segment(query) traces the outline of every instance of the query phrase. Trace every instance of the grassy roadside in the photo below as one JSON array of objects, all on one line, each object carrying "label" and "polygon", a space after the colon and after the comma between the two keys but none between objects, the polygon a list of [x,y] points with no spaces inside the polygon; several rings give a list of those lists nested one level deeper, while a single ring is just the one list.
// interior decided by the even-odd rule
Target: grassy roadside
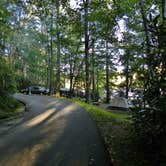
[{"label": "grassy roadside", "polygon": [[130,114],[123,112],[113,111],[115,112],[109,112],[97,106],[91,105],[76,99],[71,100],[75,103],[76,103],[87,110],[87,111],[96,122],[97,125],[99,129],[100,133],[103,138],[109,153],[111,159],[114,166],[133,166],[134,162],[132,159],[128,159],[131,157],[129,157],[130,153],[133,153],[128,145],[129,145],[129,141],[128,136],[130,132],[130,128],[129,126],[131,125]]},{"label": "grassy roadside", "polygon": [[90,114],[95,121],[100,122],[108,122],[112,121],[117,122],[130,122],[129,117],[130,117],[129,114],[124,113],[120,112],[115,113],[115,111],[113,112],[109,112],[103,109],[98,106],[93,105],[89,104],[86,103],[76,99],[73,99],[75,100],[71,100],[78,104],[82,107],[84,107]]},{"label": "grassy roadside", "polygon": [[0,120],[3,120],[14,117],[15,116],[22,112],[25,108],[25,105],[22,103],[21,103],[12,97],[6,96],[0,96]]},{"label": "grassy roadside", "polygon": [[161,154],[156,153],[156,151],[155,147],[151,147],[149,152],[149,148],[141,141],[140,140],[139,135],[135,135],[134,132],[134,124],[130,118],[131,115],[121,111],[121,112],[117,111],[109,112],[103,109],[102,109],[98,106],[91,105],[78,100],[73,99],[72,101],[78,104],[82,107],[86,109],[94,120],[95,120],[98,127],[101,135],[103,138],[111,159],[114,166],[155,166],[159,165],[161,166],[165,166],[166,147],[163,151],[164,152],[160,152]]}]

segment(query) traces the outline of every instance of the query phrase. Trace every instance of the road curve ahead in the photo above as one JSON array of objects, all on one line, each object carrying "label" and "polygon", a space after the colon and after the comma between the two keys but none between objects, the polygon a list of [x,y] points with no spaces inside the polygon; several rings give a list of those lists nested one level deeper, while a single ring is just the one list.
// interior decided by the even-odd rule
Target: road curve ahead
[{"label": "road curve ahead", "polygon": [[70,102],[45,96],[40,96],[34,95],[32,96],[17,94],[14,96],[27,104],[27,112],[22,123],[11,129],[7,134],[3,135],[0,139],[0,166],[110,166],[110,162],[107,154],[96,128],[96,126],[89,116],[82,108],[77,105]]}]

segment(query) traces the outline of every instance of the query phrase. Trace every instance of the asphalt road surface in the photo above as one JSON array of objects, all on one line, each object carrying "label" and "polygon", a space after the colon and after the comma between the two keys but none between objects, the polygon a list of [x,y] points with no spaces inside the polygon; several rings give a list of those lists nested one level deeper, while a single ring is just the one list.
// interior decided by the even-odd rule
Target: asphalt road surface
[{"label": "asphalt road surface", "polygon": [[27,104],[27,111],[21,123],[15,127],[10,130],[0,138],[0,166],[111,166],[110,161],[107,153],[99,135],[95,123],[91,119],[86,111],[77,105],[70,102],[45,96],[39,96],[35,95],[31,96],[27,95],[17,94],[14,96]]}]

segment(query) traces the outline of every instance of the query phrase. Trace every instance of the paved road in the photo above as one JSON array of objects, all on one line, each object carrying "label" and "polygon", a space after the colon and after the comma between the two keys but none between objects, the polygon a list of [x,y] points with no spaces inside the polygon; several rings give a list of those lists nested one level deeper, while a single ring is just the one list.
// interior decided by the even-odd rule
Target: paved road
[{"label": "paved road", "polygon": [[25,115],[23,122],[11,129],[9,133],[0,138],[0,166],[92,166],[110,166],[109,159],[94,123],[86,112],[81,108],[78,105],[62,100],[44,96],[33,96],[23,95],[17,94],[16,97],[26,103],[28,112]]}]

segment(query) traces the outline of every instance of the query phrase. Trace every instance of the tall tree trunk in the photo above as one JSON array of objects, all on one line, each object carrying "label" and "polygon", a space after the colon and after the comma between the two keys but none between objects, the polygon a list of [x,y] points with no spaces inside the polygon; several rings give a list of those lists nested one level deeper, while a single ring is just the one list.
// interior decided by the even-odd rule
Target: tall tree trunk
[{"label": "tall tree trunk", "polygon": [[74,96],[73,95],[73,78],[74,74],[73,71],[73,67],[72,56],[71,53],[69,58],[70,70],[70,97]]},{"label": "tall tree trunk", "polygon": [[[80,40],[77,45],[76,51],[75,55],[76,54],[74,57],[74,61],[73,62],[72,61],[73,65],[71,72],[73,73],[72,76],[72,83],[71,92],[74,93],[74,89],[79,75],[80,71],[80,69],[82,69],[83,62],[82,60],[81,64],[79,68],[77,68],[77,61],[78,53],[81,42],[81,37]],[[76,69],[78,71],[76,76]],[[73,82],[74,79],[74,84]]]},{"label": "tall tree trunk", "polygon": [[110,54],[108,52],[108,43],[106,40],[106,103],[109,103],[110,101],[110,84],[109,80],[110,76],[109,77],[110,73],[110,68],[109,70],[110,66]]},{"label": "tall tree trunk", "polygon": [[143,23],[144,30],[145,34],[146,48],[146,53],[150,60],[150,43],[149,34],[147,21],[144,8],[144,4],[145,4],[144,0],[141,0],[140,5],[141,12]]},{"label": "tall tree trunk", "polygon": [[59,19],[60,12],[59,14],[59,8],[60,6],[59,1],[56,1],[57,18],[57,57],[56,70],[57,68],[56,77],[56,86],[55,84],[56,88],[56,95],[57,97],[60,96],[60,71],[61,73],[60,68],[60,63],[61,59],[60,54],[60,36],[59,21],[60,17]]},{"label": "tall tree trunk", "polygon": [[[144,4],[145,4],[145,0],[141,0],[140,2],[141,16],[142,14],[143,25],[145,34],[146,48],[146,59],[149,70],[149,72],[153,71],[152,64],[153,58],[151,54],[150,47],[150,40],[148,28],[148,25],[145,13]],[[148,88],[150,79],[148,78],[150,74],[147,73],[145,77],[146,77],[146,83],[145,81],[144,89],[147,89]]]},{"label": "tall tree trunk", "polygon": [[99,91],[99,70],[97,66],[97,70],[96,73],[97,71],[96,78],[96,87],[98,93]]},{"label": "tall tree trunk", "polygon": [[95,74],[95,63],[94,54],[95,56],[94,47],[94,40],[93,38],[92,45],[92,61],[91,59],[92,63],[92,86],[93,98],[94,96],[94,95],[96,91],[96,87]]},{"label": "tall tree trunk", "polygon": [[78,69],[77,74],[75,77],[73,85],[73,91],[74,89],[77,85],[79,76],[80,76],[81,68],[82,70],[84,62],[83,59]]},{"label": "tall tree trunk", "polygon": [[[50,66],[49,61],[49,35],[47,26],[46,21],[46,16],[44,16],[43,25],[43,32],[42,33],[46,35],[46,39],[47,45],[45,52],[46,52],[46,60],[45,58],[46,64],[46,69],[45,67],[46,73],[46,80],[45,85],[48,89],[49,87],[49,64]],[[45,11],[44,13],[46,13]],[[43,44],[45,44],[44,42]]]},{"label": "tall tree trunk", "polygon": [[88,25],[88,14],[89,0],[84,0],[84,9],[85,19],[84,24],[85,42],[85,86],[86,102],[89,103],[90,101],[90,86],[89,71],[89,64],[90,66],[89,61],[89,39],[88,28],[89,30]]},{"label": "tall tree trunk", "polygon": [[[53,68],[52,61],[53,57],[52,59],[53,55],[53,37],[52,33],[53,27],[53,10],[52,8],[51,19],[51,25],[50,40],[50,50],[49,65],[49,84],[50,94],[53,94],[52,77],[52,72]],[[49,50],[49,47],[48,48]]]},{"label": "tall tree trunk", "polygon": [[48,89],[49,87],[49,37],[47,36],[49,36],[47,27],[46,18],[46,12],[44,9],[44,16],[42,22],[42,34],[45,34],[46,36],[46,41],[43,41],[43,44],[46,44],[47,41],[47,46],[45,51],[46,55],[45,62],[46,60],[46,64],[45,68],[46,76],[45,85]]},{"label": "tall tree trunk", "polygon": [[126,70],[125,68],[126,72],[125,70],[126,79],[125,81],[126,83],[126,89],[125,96],[128,100],[129,86],[129,57],[128,53],[129,55],[128,51],[125,56],[126,56],[125,59],[125,64],[126,68],[125,66]]},{"label": "tall tree trunk", "polygon": [[[147,71],[145,75],[144,78],[145,76],[144,87],[144,95],[146,91],[150,86],[150,77],[152,70],[153,72],[153,68],[152,64],[153,58],[151,54],[150,47],[150,40],[148,28],[148,25],[145,13],[144,4],[145,4],[145,0],[141,0],[140,3],[141,14],[143,22],[144,31],[145,35],[145,40],[146,44],[145,42],[146,48],[146,57],[145,59],[148,66],[148,70],[149,68],[148,73]],[[145,104],[146,100],[144,96],[143,101],[143,106],[145,109]]]}]

